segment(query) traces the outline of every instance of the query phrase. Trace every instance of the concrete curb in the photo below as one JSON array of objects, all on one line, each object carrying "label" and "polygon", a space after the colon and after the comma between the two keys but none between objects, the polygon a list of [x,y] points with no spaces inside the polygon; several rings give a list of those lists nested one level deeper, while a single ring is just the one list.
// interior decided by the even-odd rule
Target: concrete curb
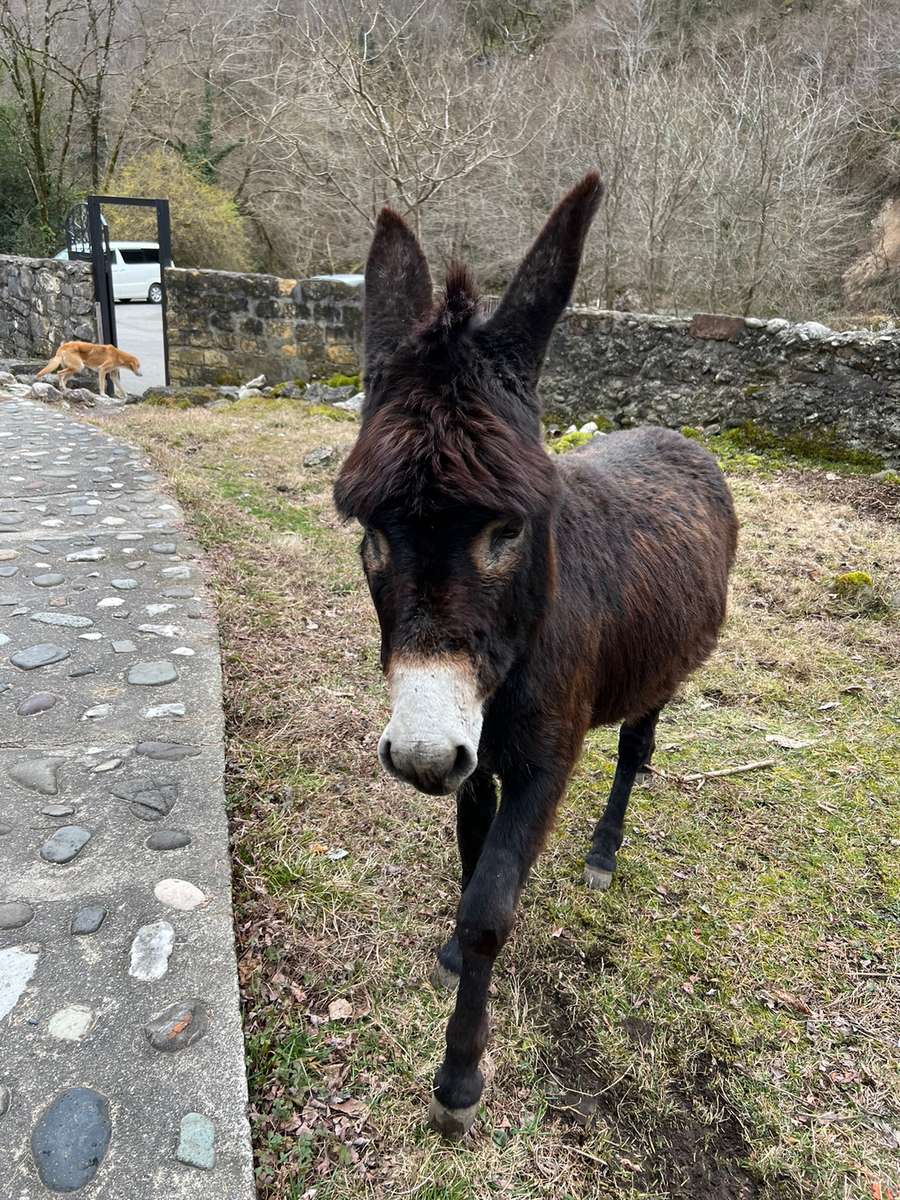
[{"label": "concrete curb", "polygon": [[91,1200],[248,1200],[255,1196],[234,943],[224,791],[223,717],[217,629],[196,549],[184,533],[182,515],[138,452],[56,410],[0,395],[0,847],[0,1192],[12,1200],[36,1200],[62,1192]]}]

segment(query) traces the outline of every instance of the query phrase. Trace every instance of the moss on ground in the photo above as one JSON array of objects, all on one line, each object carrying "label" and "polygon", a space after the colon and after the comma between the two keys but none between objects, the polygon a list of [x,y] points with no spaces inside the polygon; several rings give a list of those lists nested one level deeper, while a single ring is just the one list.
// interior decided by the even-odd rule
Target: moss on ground
[{"label": "moss on ground", "polygon": [[[422,1125],[433,1067],[439,1062],[450,1001],[425,982],[432,951],[449,929],[458,893],[452,804],[403,789],[380,773],[374,749],[387,712],[374,616],[359,570],[356,531],[337,522],[323,473],[302,468],[304,454],[327,440],[344,455],[356,432],[300,404],[259,400],[190,413],[138,407],[93,419],[146,447],[173,484],[211,560],[222,634],[237,937],[260,1200],[365,1200],[397,1195],[422,1200],[836,1200],[898,1191],[900,944],[898,818],[900,646],[897,622],[835,598],[834,583],[864,548],[875,586],[900,588],[900,528],[877,515],[862,464],[827,472],[729,442],[725,461],[743,525],[729,623],[718,651],[668,708],[660,724],[653,785],[634,794],[617,881],[605,896],[586,891],[579,882],[583,857],[614,770],[615,731],[592,732],[556,827],[525,892],[515,935],[499,962],[492,1005],[494,1074],[474,1136],[462,1147],[443,1144]],[[724,777],[710,773],[757,762],[770,764]]]},{"label": "moss on ground", "polygon": [[206,406],[222,398],[215,386],[209,385],[179,387],[174,394],[162,389],[149,389],[143,393],[142,403],[156,407],[179,409],[186,409]]}]

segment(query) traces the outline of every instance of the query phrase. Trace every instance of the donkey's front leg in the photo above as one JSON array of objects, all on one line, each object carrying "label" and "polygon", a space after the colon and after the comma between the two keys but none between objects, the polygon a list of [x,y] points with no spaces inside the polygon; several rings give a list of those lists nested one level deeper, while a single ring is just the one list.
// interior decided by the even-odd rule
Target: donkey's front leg
[{"label": "donkey's front leg", "polygon": [[529,870],[541,846],[565,785],[565,774],[554,778],[534,776],[522,787],[504,785],[502,805],[489,831],[459,906],[456,933],[463,958],[455,1009],[447,1028],[445,1058],[436,1075],[430,1110],[431,1123],[447,1137],[460,1137],[469,1129],[474,1119],[485,1081],[478,1066],[488,1038],[488,995],[493,963],[513,928],[516,905]]},{"label": "donkey's front leg", "polygon": [[[491,772],[479,766],[459,790],[456,797],[457,811],[457,837],[461,866],[460,893],[464,893],[473,875],[496,812],[497,802],[495,781]],[[462,967],[462,954],[457,933],[455,932],[437,953],[437,960],[431,974],[431,982],[435,987],[449,989],[457,987]]]}]

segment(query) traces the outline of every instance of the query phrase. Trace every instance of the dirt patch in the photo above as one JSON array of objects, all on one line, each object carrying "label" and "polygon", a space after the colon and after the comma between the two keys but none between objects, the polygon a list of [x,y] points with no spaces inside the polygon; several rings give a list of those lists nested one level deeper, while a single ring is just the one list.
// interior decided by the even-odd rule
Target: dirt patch
[{"label": "dirt patch", "polygon": [[900,520],[900,485],[882,482],[869,475],[838,475],[833,472],[793,470],[785,470],[782,476],[785,482],[798,491],[814,499],[848,506],[856,515],[881,522],[895,523]]},{"label": "dirt patch", "polygon": [[[561,1088],[551,1107],[554,1119],[567,1128],[563,1137],[581,1139],[581,1131],[602,1122],[617,1145],[629,1147],[619,1158],[623,1183],[672,1200],[754,1200],[771,1194],[763,1190],[744,1165],[751,1153],[739,1123],[716,1086],[718,1069],[710,1054],[699,1056],[694,1076],[668,1091],[665,1115],[653,1115],[654,1101],[633,1078],[618,1076],[599,1061],[596,1038],[588,1024],[578,1016],[572,998],[558,989],[547,989],[535,1000],[543,1006],[555,1051],[551,1069]],[[633,1016],[623,1023],[629,1038],[645,1048],[654,1034],[651,1022]],[[702,1110],[713,1107],[723,1115],[715,1123],[707,1120]],[[638,1158],[634,1150],[639,1145],[644,1153]]]}]

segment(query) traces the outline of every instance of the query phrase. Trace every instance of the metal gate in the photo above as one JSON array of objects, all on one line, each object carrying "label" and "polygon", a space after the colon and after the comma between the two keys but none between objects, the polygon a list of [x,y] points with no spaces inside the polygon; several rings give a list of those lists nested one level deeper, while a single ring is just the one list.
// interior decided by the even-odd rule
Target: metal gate
[{"label": "metal gate", "polygon": [[[172,265],[169,204],[167,199],[88,195],[84,202],[71,210],[64,223],[68,257],[91,262],[100,339],[104,343],[117,345],[115,306],[112,278],[108,226],[102,214],[102,206],[111,204],[155,209],[160,263],[161,306],[165,384],[170,383],[167,319],[167,293],[164,270]],[[107,389],[112,395],[113,387],[112,380],[107,380]]]}]

